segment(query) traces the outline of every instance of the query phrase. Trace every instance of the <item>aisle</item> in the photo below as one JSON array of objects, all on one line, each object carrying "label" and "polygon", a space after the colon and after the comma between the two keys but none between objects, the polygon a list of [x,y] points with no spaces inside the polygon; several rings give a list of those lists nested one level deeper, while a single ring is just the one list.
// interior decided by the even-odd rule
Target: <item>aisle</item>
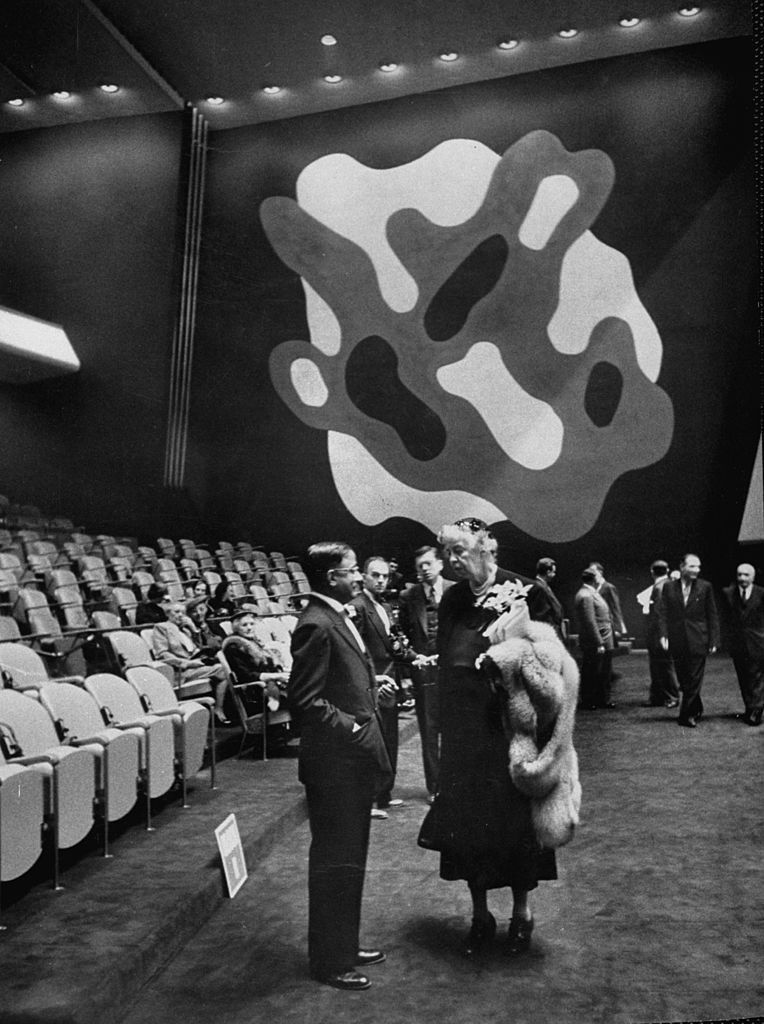
[{"label": "aisle", "polygon": [[[584,819],[575,841],[558,855],[560,880],[542,884],[533,898],[537,926],[531,953],[509,962],[499,945],[477,965],[463,960],[459,947],[469,925],[469,898],[464,884],[439,881],[437,856],[416,847],[415,834],[425,811],[417,740],[402,749],[399,793],[408,804],[373,826],[364,909],[364,940],[387,950],[388,963],[369,969],[374,987],[358,994],[342,993],[309,980],[305,954],[308,829],[302,824],[261,865],[249,865],[251,876],[234,901],[226,902],[157,981],[143,992],[124,1024],[209,1024],[368,1022],[435,1024],[480,1020],[481,1024],[636,1024],[640,1022],[716,1020],[764,1014],[762,843],[764,836],[764,729],[750,729],[733,718],[740,699],[728,659],[720,658],[709,664],[706,687],[707,718],[696,731],[677,728],[672,713],[639,707],[646,694],[645,657],[635,654],[617,664],[624,674],[616,687],[617,710],[580,713],[577,734],[584,790]],[[509,910],[509,893],[493,892],[491,905],[504,924]]]}]

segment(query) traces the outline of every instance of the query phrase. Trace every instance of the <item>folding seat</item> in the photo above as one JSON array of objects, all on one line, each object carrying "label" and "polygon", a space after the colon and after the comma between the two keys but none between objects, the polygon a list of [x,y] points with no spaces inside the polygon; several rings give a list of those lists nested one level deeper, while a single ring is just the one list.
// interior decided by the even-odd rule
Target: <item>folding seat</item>
[{"label": "folding seat", "polygon": [[114,669],[119,675],[123,675],[128,668],[143,666],[149,666],[163,673],[170,682],[174,685],[175,675],[172,666],[155,660],[148,645],[142,635],[124,630],[116,630],[103,634],[102,639],[104,647],[110,657]]},{"label": "folding seat", "polygon": [[[114,587],[111,594],[111,603],[110,610],[117,618],[121,625],[126,626],[130,626],[135,625],[136,611],[138,602],[132,590],[121,587]],[[95,617],[98,612],[93,615],[95,624]]]},{"label": "folding seat", "polygon": [[18,582],[21,583],[31,579],[31,575],[26,568],[17,554],[8,551],[0,552],[0,569],[12,572]]},{"label": "folding seat", "polygon": [[231,542],[225,541],[218,541],[218,551],[223,551],[229,554],[233,557],[235,550],[234,546]]},{"label": "folding seat", "polygon": [[5,569],[0,569],[0,612],[11,614],[18,598],[19,588],[19,584],[15,575],[11,570]]},{"label": "folding seat", "polygon": [[182,557],[178,563],[180,575],[185,582],[199,577],[200,568],[198,564],[194,559],[187,557]]},{"label": "folding seat", "polygon": [[[34,689],[52,680],[40,654],[26,645],[15,642],[1,642],[0,647],[0,674],[5,685],[17,690]],[[75,673],[74,675],[57,677],[56,682],[70,682],[81,685],[84,677]]]},{"label": "folding seat", "polygon": [[7,642],[21,640],[21,633],[19,629],[18,624],[12,616],[8,615],[0,615],[0,642]]},{"label": "folding seat", "polygon": [[224,573],[234,571],[234,559],[226,552],[222,552],[216,552],[218,568]]},{"label": "folding seat", "polygon": [[124,557],[115,555],[107,558],[106,562],[108,575],[113,582],[129,582],[132,576],[133,566],[132,560]]},{"label": "folding seat", "polygon": [[29,543],[41,541],[40,533],[37,530],[22,528],[16,530],[16,537],[22,544],[26,548]]},{"label": "folding seat", "polygon": [[0,551],[11,549],[13,547],[14,543],[11,532],[4,528],[0,528]]},{"label": "folding seat", "polygon": [[306,595],[310,593],[311,589],[310,584],[305,574],[294,572],[292,576],[293,594],[300,595]]},{"label": "folding seat", "polygon": [[94,542],[93,537],[84,533],[72,532],[71,537],[73,543],[82,547],[82,548],[86,554],[92,547]]},{"label": "folding seat", "polygon": [[276,569],[287,572],[287,564],[286,559],[283,553],[276,551],[271,551],[269,559],[271,566]]},{"label": "folding seat", "polygon": [[49,522],[49,529],[52,533],[61,534],[70,534],[74,529],[73,521],[69,518],[57,516],[52,518]]},{"label": "folding seat", "polygon": [[71,541],[67,541],[62,544],[62,551],[70,564],[87,554],[85,548],[81,545]]},{"label": "folding seat", "polygon": [[55,543],[51,541],[39,541],[26,544],[27,560],[27,565],[31,556],[40,556],[47,557],[50,563],[51,567],[66,567],[70,561],[65,551],[59,549]]},{"label": "folding seat", "polygon": [[177,558],[177,549],[174,541],[167,538],[157,538],[156,547],[161,557],[172,559]]},{"label": "folding seat", "polygon": [[269,726],[288,723],[292,720],[288,710],[284,709],[270,710],[267,699],[263,701],[263,711],[253,713],[247,708],[244,697],[247,689],[254,687],[264,688],[265,684],[259,681],[241,683],[237,682],[224,653],[220,652],[219,657],[226,670],[227,679],[236,715],[242,727],[242,737],[237,757],[241,757],[249,737],[258,735],[262,736],[262,761],[267,760],[267,734]]},{"label": "folding seat", "polygon": [[183,538],[178,540],[177,546],[180,550],[181,556],[187,558],[195,560],[196,558],[196,543],[192,540]]},{"label": "folding seat", "polygon": [[[140,753],[140,769],[150,800],[168,792],[175,780],[175,757],[173,724],[170,718],[146,713],[136,691],[124,678],[108,673],[98,673],[85,678],[85,689],[94,697],[100,708],[104,724],[120,728],[139,729],[143,732]],[[147,800],[147,813],[151,813]]]},{"label": "folding seat", "polygon": [[198,697],[191,700],[179,700],[166,677],[150,667],[143,666],[128,669],[125,674],[126,679],[138,694],[144,709],[147,713],[168,717],[172,720],[175,733],[175,749],[182,795],[183,807],[187,806],[186,781],[203,769],[205,753],[209,743],[210,757],[210,787],[215,789],[215,734],[214,697]]},{"label": "folding seat", "polygon": [[201,577],[207,584],[212,594],[215,589],[222,581],[222,576],[218,573],[209,569],[205,569],[201,571]]},{"label": "folding seat", "polygon": [[98,798],[99,769],[97,764],[103,748],[95,744],[86,744],[82,746],[64,745],[57,734],[53,718],[34,696],[4,688],[0,693],[0,716],[7,745],[13,749],[13,756],[5,758],[8,763],[29,763],[30,758],[41,759],[53,768],[53,784],[50,790],[51,801],[46,810],[53,822],[56,863],[54,874],[57,886],[57,853],[59,849],[69,849],[87,837],[97,820],[108,830],[102,802]]},{"label": "folding seat", "polygon": [[50,613],[50,609],[47,596],[43,591],[31,586],[22,586],[19,590],[13,613],[23,632],[30,633],[35,631],[30,623],[29,615],[32,610],[44,610]]},{"label": "folding seat", "polygon": [[253,550],[252,545],[248,542],[242,541],[238,541],[235,546],[235,549],[240,556],[244,558],[249,562],[252,562]]},{"label": "folding seat", "polygon": [[142,564],[150,569],[153,566],[157,559],[157,551],[152,547],[144,545],[139,545],[136,552],[136,567]]},{"label": "folding seat", "polygon": [[52,804],[51,793],[53,766],[46,763],[24,764],[23,758],[15,763],[7,763],[3,752],[7,742],[3,740],[2,726],[0,726],[0,882],[7,882],[18,878],[35,865],[43,851],[43,833],[51,824],[46,815],[46,806]]},{"label": "folding seat", "polygon": [[114,552],[113,557],[116,557],[127,560],[131,566],[134,564],[137,556],[137,552],[130,544],[119,542],[114,544]]},{"label": "folding seat", "polygon": [[131,581],[131,586],[140,588],[141,600],[146,599],[148,589],[155,581],[153,574],[140,570],[134,570]]},{"label": "folding seat", "polygon": [[109,631],[121,629],[123,624],[119,615],[113,612],[100,610],[94,612],[92,618],[92,624],[95,629],[101,631]]},{"label": "folding seat", "polygon": [[237,572],[245,583],[246,583],[257,578],[257,576],[249,562],[244,557],[234,557],[232,561],[233,563],[233,571]]},{"label": "folding seat", "polygon": [[253,549],[252,554],[251,561],[254,566],[261,571],[268,571],[271,567],[268,557],[264,551],[257,549]]},{"label": "folding seat", "polygon": [[248,587],[250,598],[257,608],[258,614],[263,615],[268,615],[282,610],[280,605],[274,605],[266,589],[262,585],[256,584],[250,584]]},{"label": "folding seat", "polygon": [[286,566],[288,572],[293,579],[296,574],[304,575],[304,571],[300,562],[293,559],[287,560]]},{"label": "folding seat", "polygon": [[249,593],[241,577],[237,572],[231,571],[226,571],[223,575],[225,580],[229,582],[230,586],[230,593],[234,600],[238,603],[249,598]]},{"label": "folding seat", "polygon": [[210,551],[202,548],[196,548],[196,560],[198,563],[201,570],[214,570],[216,566],[216,563]]},{"label": "folding seat", "polygon": [[153,572],[155,579],[159,579],[162,573],[171,575],[179,579],[178,566],[172,558],[162,556],[157,559],[153,567]]},{"label": "folding seat", "polygon": [[138,727],[117,729],[105,725],[99,704],[85,688],[68,683],[55,682],[42,685],[38,692],[38,699],[51,716],[61,741],[76,746],[94,744],[102,748],[98,761],[99,774],[97,786],[98,797],[102,801],[107,822],[118,821],[131,811],[137,802],[140,790],[140,749],[143,733]]}]

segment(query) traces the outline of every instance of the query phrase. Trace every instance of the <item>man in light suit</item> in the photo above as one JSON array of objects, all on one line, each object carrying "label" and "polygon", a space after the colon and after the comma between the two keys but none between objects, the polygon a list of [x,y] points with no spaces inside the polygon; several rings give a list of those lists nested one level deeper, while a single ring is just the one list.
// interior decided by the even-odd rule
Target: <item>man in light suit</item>
[{"label": "man in light suit", "polygon": [[206,693],[212,688],[215,696],[215,715],[221,725],[231,725],[223,709],[227,683],[224,668],[214,655],[201,649],[192,634],[193,624],[187,617],[185,605],[175,601],[167,606],[168,621],[156,622],[152,630],[151,648],[156,658],[171,665],[175,672],[175,689],[185,697]]},{"label": "man in light suit", "polygon": [[[358,970],[386,959],[380,950],[359,948],[359,933],[362,896],[370,828],[370,813],[375,795],[389,781],[391,766],[384,740],[377,703],[378,693],[374,668],[365,645],[346,608],[360,589],[361,574],[353,550],[342,542],[322,542],[310,546],[305,567],[313,590],[293,632],[291,647],[293,663],[288,686],[290,707],[300,730],[299,777],[305,787],[312,839],[309,856],[309,958],[312,977],[343,991],[358,991],[370,987],[368,976]],[[394,697],[394,688],[383,686],[379,693]]]},{"label": "man in light suit", "polygon": [[427,544],[415,551],[415,568],[418,582],[401,592],[399,603],[399,624],[411,647],[414,657],[411,663],[411,672],[414,689],[416,714],[420,733],[425,781],[430,801],[437,792],[439,780],[439,696],[437,684],[438,670],[433,660],[437,650],[438,607],[443,594],[453,583],[442,578],[443,563],[436,548]]},{"label": "man in light suit", "polygon": [[584,570],[581,577],[582,585],[575,597],[574,604],[582,659],[581,666],[581,706],[588,709],[603,708],[614,708],[614,704],[610,699],[612,656],[614,645],[613,630],[610,611],[606,602],[597,590],[597,572],[591,567]]},{"label": "man in light suit", "polygon": [[536,577],[526,599],[529,611],[530,617],[536,621],[545,622],[553,626],[561,640],[566,640],[563,630],[564,614],[561,603],[551,588],[551,584],[556,576],[556,564],[552,558],[540,558],[536,566]]},{"label": "man in light suit", "polygon": [[[373,663],[378,684],[392,684],[396,689],[393,640],[391,635],[392,609],[383,599],[389,583],[389,563],[380,556],[372,556],[366,560],[363,571],[364,583],[362,591],[351,602],[357,611],[356,623],[364,640]],[[397,695],[394,699],[379,699],[379,710],[384,736],[393,772],[388,785],[377,795],[376,808],[372,809],[372,818],[388,818],[387,809],[403,805],[403,800],[391,798],[397,765],[399,734]]]},{"label": "man in light suit", "polygon": [[754,584],[755,570],[751,564],[743,563],[737,567],[735,585],[724,588],[723,593],[728,630],[728,642],[745,708],[743,719],[750,726],[761,726],[764,710],[764,588]]},{"label": "man in light suit", "polygon": [[703,713],[701,691],[707,655],[715,652],[719,644],[719,621],[711,584],[699,578],[701,563],[697,555],[687,553],[680,564],[680,578],[666,583],[662,588],[658,611],[660,643],[664,650],[669,651],[673,660],[681,693],[678,724],[695,729]]}]

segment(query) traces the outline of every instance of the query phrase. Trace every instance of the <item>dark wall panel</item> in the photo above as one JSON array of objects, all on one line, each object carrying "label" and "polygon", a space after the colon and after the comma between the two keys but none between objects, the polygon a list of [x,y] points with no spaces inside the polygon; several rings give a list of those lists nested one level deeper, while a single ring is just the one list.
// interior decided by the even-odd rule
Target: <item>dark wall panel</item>
[{"label": "dark wall panel", "polygon": [[[655,556],[676,560],[686,548],[697,548],[713,575],[728,577],[758,433],[755,212],[752,196],[751,42],[741,39],[584,64],[379,104],[213,135],[202,265],[192,435],[195,456],[209,465],[207,514],[214,527],[296,551],[320,536],[347,536],[363,554],[376,550],[406,554],[432,536],[426,517],[399,514],[383,488],[374,492],[388,519],[362,523],[337,493],[327,455],[326,419],[362,439],[387,468],[420,458],[422,488],[429,489],[434,458],[459,426],[467,436],[452,460],[451,489],[476,481],[475,464],[489,447],[481,424],[472,435],[427,378],[439,356],[403,381],[396,377],[394,356],[406,357],[406,345],[370,328],[371,288],[365,254],[291,204],[301,170],[320,158],[339,153],[379,170],[398,167],[453,139],[475,140],[507,161],[513,176],[542,131],[573,158],[584,149],[604,153],[615,174],[609,193],[602,183],[608,169],[582,169],[576,183],[607,196],[589,228],[597,239],[626,257],[637,295],[660,336],[663,352],[660,373],[620,422],[616,453],[622,468],[603,487],[592,448],[580,443],[565,474],[525,473],[505,504],[522,512],[497,518],[504,563],[528,571],[542,553],[556,556],[569,589],[587,560],[599,558],[632,596],[647,583],[647,566]],[[461,327],[464,311],[499,279],[507,247],[486,240],[514,200],[511,183],[499,194],[493,221],[484,218],[470,241],[402,211],[387,223],[388,236],[432,292],[453,272],[450,300],[411,327],[428,343]],[[344,405],[299,404],[290,375],[295,356],[308,354],[328,381],[332,362],[301,344],[310,339],[301,275],[343,309],[342,325],[358,344],[346,368]],[[587,413],[599,431],[625,409],[623,367],[588,366]],[[574,387],[556,355],[532,386],[552,405]],[[588,522],[581,509],[598,488],[604,495]],[[554,502],[554,525],[534,529],[534,501],[540,522]],[[618,323],[608,321],[606,342],[620,346]],[[496,493],[490,465],[485,466],[484,496]],[[485,329],[497,331],[495,308],[480,321]],[[640,446],[649,450],[640,465],[633,453]],[[544,321],[538,318],[537,335],[545,346]],[[565,516],[576,522],[566,537]],[[534,359],[525,360],[530,381]]]},{"label": "dark wall panel", "polygon": [[0,304],[63,325],[83,366],[77,375],[34,384],[0,386],[0,491],[14,499],[72,516],[90,525],[126,530],[154,529],[153,508],[162,478],[170,346],[175,310],[176,237],[182,124],[177,114],[97,122],[33,132],[18,132],[0,138]]}]

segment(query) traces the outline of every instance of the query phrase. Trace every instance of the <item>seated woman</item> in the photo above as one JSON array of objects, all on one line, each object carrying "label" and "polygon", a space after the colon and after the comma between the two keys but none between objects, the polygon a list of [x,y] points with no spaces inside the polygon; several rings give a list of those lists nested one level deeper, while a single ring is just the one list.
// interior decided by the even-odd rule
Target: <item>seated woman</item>
[{"label": "seated woman", "polygon": [[267,697],[269,710],[274,711],[286,703],[286,686],[288,674],[279,663],[277,652],[268,648],[257,638],[257,616],[250,610],[241,607],[232,618],[233,634],[223,641],[222,651],[238,684],[260,683],[265,685],[251,686],[243,691],[245,708],[252,714],[260,713],[263,709],[263,699]]},{"label": "seated woman", "polygon": [[237,606],[231,594],[231,585],[229,580],[223,580],[216,586],[213,594],[207,602],[208,608],[207,616],[210,621],[210,626],[213,631],[222,638],[228,634],[221,628],[220,620],[231,618],[237,610]]},{"label": "seated woman", "polygon": [[189,633],[189,623],[183,603],[174,602],[167,607],[168,621],[156,623],[153,628],[152,649],[156,658],[173,666],[176,677],[176,689],[198,681],[202,683],[206,682],[215,695],[215,715],[218,722],[224,725],[230,724],[223,710],[226,687],[226,677],[224,668],[212,653],[205,653]]},{"label": "seated woman", "polygon": [[168,599],[168,590],[163,584],[153,583],[148,588],[146,599],[139,603],[136,610],[136,625],[149,625],[161,622],[166,622],[168,618],[166,607]]}]

